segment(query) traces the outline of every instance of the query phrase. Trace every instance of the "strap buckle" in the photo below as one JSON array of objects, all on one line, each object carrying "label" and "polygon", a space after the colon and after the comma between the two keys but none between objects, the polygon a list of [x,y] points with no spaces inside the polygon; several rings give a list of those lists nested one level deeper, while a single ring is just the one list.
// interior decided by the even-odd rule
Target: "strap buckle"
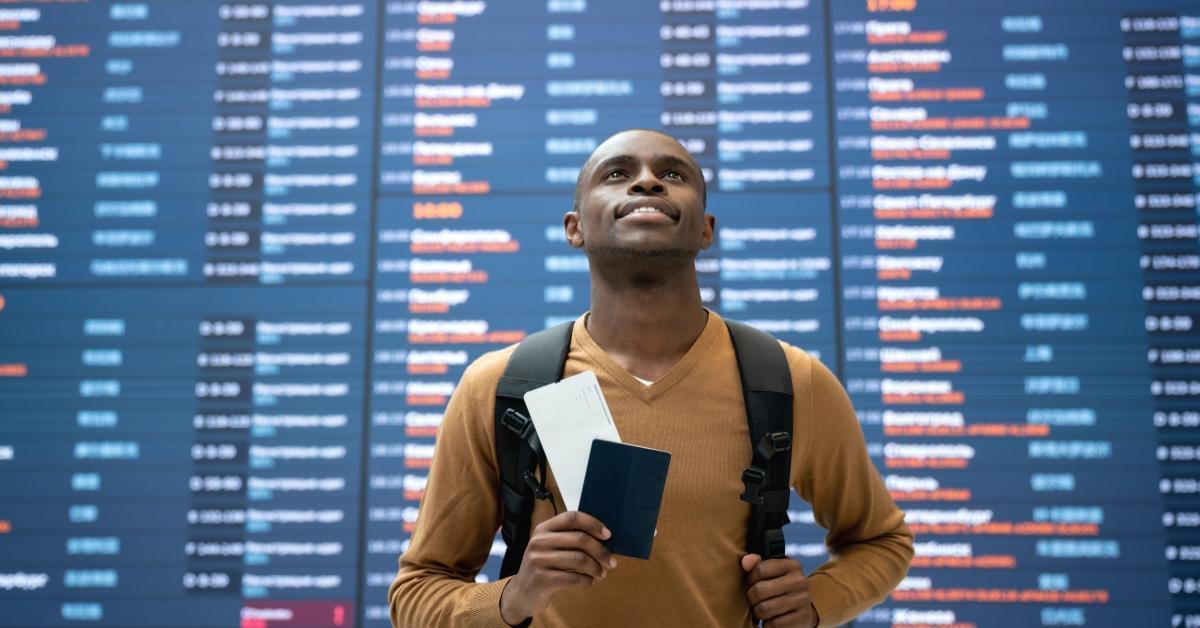
[{"label": "strap buckle", "polygon": [[743,471],[742,480],[746,490],[740,496],[742,500],[747,502],[756,508],[763,509],[768,513],[777,513],[786,512],[790,497],[790,489],[782,489],[766,490],[765,486],[767,482],[767,472],[760,467],[750,466]]},{"label": "strap buckle", "polygon": [[757,506],[763,506],[764,500],[761,494],[766,478],[766,471],[756,466],[752,466],[746,468],[743,472],[742,479],[745,489],[741,496],[741,499]]},{"label": "strap buckle", "polygon": [[767,433],[763,435],[756,447],[756,453],[763,458],[769,460],[775,456],[775,454],[789,451],[791,449],[792,437],[790,433],[785,431]]},{"label": "strap buckle", "polygon": [[501,424],[519,437],[524,440],[527,436],[533,424],[531,419],[515,409],[509,407],[501,418]]}]

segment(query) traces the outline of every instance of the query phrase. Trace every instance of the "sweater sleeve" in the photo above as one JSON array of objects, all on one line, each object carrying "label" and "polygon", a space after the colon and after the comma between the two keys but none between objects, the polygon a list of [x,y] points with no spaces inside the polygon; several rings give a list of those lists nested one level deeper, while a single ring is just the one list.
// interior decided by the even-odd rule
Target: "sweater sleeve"
[{"label": "sweater sleeve", "polygon": [[392,622],[395,627],[507,627],[500,614],[500,598],[508,579],[480,584],[475,583],[475,576],[487,560],[500,520],[500,512],[492,419],[493,390],[480,382],[481,365],[477,362],[468,368],[447,406],[436,443],[435,453],[410,545],[400,558],[399,572],[389,589],[389,603]]},{"label": "sweater sleeve", "polygon": [[811,600],[818,613],[821,627],[845,623],[884,599],[905,576],[913,555],[913,536],[870,459],[856,414],[846,393],[834,375],[816,359],[808,358],[809,367],[793,363],[794,373],[797,367],[811,372],[810,396],[796,395],[796,416],[809,416],[811,430],[800,448],[793,453],[793,484],[801,496],[812,505],[816,522],[827,530],[826,542],[831,559],[808,574]]}]

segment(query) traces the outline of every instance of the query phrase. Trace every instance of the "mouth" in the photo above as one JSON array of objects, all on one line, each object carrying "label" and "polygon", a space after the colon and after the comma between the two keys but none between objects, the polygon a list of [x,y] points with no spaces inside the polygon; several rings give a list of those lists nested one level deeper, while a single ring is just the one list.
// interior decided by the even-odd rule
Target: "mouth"
[{"label": "mouth", "polygon": [[673,221],[678,221],[678,212],[667,203],[656,200],[640,200],[629,203],[617,210],[616,217],[618,221],[630,217],[642,217],[651,218],[655,216],[664,216]]}]

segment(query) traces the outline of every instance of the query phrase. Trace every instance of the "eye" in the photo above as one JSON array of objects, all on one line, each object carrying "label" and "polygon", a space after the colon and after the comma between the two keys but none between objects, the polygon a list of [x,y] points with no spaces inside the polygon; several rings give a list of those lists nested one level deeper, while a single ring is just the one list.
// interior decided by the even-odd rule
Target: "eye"
[{"label": "eye", "polygon": [[668,179],[685,180],[682,174],[676,171],[666,171],[661,178]]},{"label": "eye", "polygon": [[603,179],[607,180],[610,179],[614,179],[618,177],[624,176],[624,173],[620,170],[613,170],[604,175]]}]

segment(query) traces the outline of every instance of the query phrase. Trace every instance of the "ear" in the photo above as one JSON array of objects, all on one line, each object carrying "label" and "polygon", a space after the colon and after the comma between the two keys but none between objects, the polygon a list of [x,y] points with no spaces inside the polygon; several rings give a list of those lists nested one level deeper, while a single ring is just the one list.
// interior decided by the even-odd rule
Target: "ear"
[{"label": "ear", "polygon": [[564,214],[563,221],[564,230],[568,244],[574,248],[582,248],[584,244],[584,239],[581,227],[579,212],[575,211],[569,211]]},{"label": "ear", "polygon": [[701,250],[709,249],[715,238],[715,229],[716,221],[715,216],[706,213],[704,216],[704,221],[705,225],[700,246]]}]

